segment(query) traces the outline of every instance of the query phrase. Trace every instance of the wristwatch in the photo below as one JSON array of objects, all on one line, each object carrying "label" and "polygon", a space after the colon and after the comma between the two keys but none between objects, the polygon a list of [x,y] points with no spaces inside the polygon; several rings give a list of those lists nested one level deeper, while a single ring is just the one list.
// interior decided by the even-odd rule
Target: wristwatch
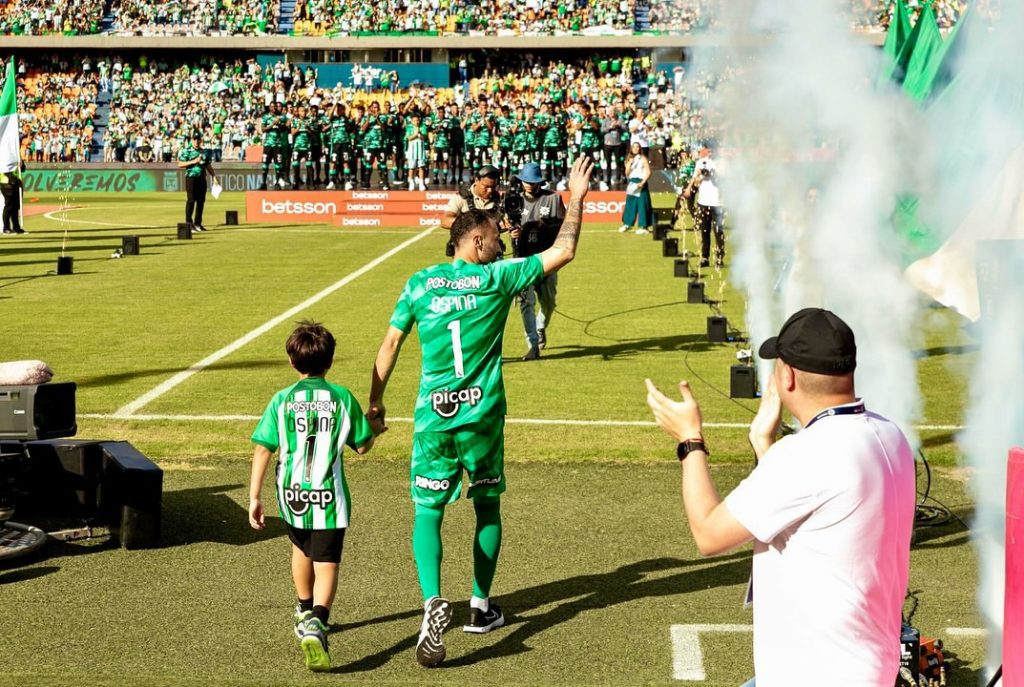
[{"label": "wristwatch", "polygon": [[682,462],[687,456],[691,452],[696,450],[703,451],[706,455],[710,455],[702,438],[697,438],[693,439],[689,439],[679,443],[677,446],[677,456],[679,461]]}]

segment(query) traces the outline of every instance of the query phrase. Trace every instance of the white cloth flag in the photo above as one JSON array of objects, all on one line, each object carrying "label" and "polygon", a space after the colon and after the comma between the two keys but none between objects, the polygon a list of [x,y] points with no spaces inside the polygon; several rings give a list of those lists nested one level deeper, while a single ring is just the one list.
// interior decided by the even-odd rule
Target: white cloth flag
[{"label": "white cloth flag", "polygon": [[16,81],[14,61],[13,57],[8,63],[6,77],[3,90],[0,96],[0,173],[6,173],[18,169],[20,162],[20,151],[16,96]]},{"label": "white cloth flag", "polygon": [[974,322],[980,318],[980,307],[976,266],[976,242],[980,240],[1009,239],[1024,239],[1024,146],[1020,146],[1010,158],[1003,171],[992,185],[990,190],[938,251],[932,255],[912,263],[904,272],[913,285],[942,304],[953,308]]}]

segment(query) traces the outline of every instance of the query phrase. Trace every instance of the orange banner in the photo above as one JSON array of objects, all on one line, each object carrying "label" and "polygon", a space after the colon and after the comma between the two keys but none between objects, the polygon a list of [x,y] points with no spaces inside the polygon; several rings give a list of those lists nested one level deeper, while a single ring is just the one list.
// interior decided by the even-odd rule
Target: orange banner
[{"label": "orange banner", "polygon": [[[442,215],[448,199],[454,194],[450,191],[251,191],[246,193],[246,220],[251,223],[301,224],[332,223],[342,226],[430,226]],[[619,222],[625,205],[625,194],[621,192],[590,192],[584,203],[584,222]],[[355,219],[366,220],[376,219],[378,222],[356,222]],[[563,199],[568,200],[568,193],[562,193]],[[354,221],[343,221],[347,217]]]}]

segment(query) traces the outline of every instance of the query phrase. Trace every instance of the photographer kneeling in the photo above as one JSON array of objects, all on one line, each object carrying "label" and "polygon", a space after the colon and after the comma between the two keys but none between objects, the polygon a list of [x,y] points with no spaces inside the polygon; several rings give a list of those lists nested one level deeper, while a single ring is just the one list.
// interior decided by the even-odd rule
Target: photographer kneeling
[{"label": "photographer kneeling", "polygon": [[[551,247],[562,225],[567,210],[560,195],[543,187],[545,183],[537,163],[529,163],[522,166],[515,179],[523,185],[523,206],[518,228],[514,226],[511,233],[516,257],[526,257],[539,254]],[[527,342],[529,349],[523,360],[535,360],[539,358],[539,351],[546,347],[546,329],[556,305],[557,273],[553,272],[525,290],[518,296]],[[536,313],[535,307],[539,299],[540,313]],[[514,189],[508,195],[514,195]]]}]

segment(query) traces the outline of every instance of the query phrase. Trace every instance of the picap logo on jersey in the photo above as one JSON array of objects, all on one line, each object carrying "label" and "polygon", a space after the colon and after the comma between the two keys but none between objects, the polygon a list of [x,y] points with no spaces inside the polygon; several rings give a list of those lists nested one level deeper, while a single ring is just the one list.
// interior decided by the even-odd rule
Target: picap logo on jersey
[{"label": "picap logo on jersey", "polygon": [[325,489],[304,489],[298,484],[284,490],[285,501],[290,511],[297,516],[304,515],[312,505],[325,508],[334,501],[335,496],[333,491]]},{"label": "picap logo on jersey", "polygon": [[447,389],[431,393],[432,410],[443,418],[451,418],[457,414],[464,403],[474,406],[482,399],[482,389],[476,385],[465,389],[454,391]]}]

